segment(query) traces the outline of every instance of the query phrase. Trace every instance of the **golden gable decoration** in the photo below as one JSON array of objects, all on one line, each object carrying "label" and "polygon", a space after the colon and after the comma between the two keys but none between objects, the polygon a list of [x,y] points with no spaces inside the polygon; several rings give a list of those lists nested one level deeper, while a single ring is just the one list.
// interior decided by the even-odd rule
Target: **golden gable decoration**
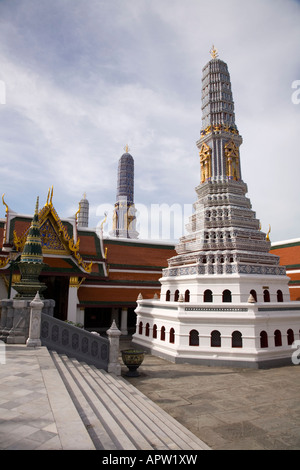
[{"label": "golden gable decoration", "polygon": [[[79,252],[80,239],[75,243],[74,237],[70,237],[66,228],[59,217],[52,203],[53,191],[53,187],[48,193],[47,201],[44,207],[38,212],[43,253],[51,254],[70,255],[74,256],[77,262],[87,273],[91,272],[93,263],[86,263],[82,258]],[[19,238],[17,235],[15,230],[13,233],[13,240],[16,250],[21,252],[25,244],[28,228]]]}]

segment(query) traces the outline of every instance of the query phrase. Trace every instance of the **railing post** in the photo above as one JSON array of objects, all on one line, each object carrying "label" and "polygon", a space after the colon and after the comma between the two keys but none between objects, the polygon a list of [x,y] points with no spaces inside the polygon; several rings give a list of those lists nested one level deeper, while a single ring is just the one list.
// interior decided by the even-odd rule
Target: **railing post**
[{"label": "railing post", "polygon": [[40,332],[41,334],[41,314],[44,304],[41,300],[38,291],[35,297],[30,303],[31,310],[30,314],[29,336],[26,343],[26,347],[40,347],[41,345]]},{"label": "railing post", "polygon": [[107,371],[110,373],[114,373],[116,375],[121,375],[121,365],[119,362],[119,340],[121,333],[121,332],[117,327],[114,319],[113,322],[109,330],[106,332],[108,336],[109,342],[109,360],[108,367]]}]

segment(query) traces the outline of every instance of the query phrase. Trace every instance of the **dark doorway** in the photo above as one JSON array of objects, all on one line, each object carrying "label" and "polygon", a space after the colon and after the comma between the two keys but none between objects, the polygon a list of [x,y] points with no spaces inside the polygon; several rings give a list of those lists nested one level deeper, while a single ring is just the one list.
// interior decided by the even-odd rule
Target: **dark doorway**
[{"label": "dark doorway", "polygon": [[54,317],[64,321],[67,320],[68,299],[69,283],[69,277],[60,276],[50,276],[46,277],[42,276],[40,280],[46,284],[47,288],[43,293],[44,299],[53,299],[55,302]]},{"label": "dark doorway", "polygon": [[131,333],[134,333],[136,326],[136,320],[137,316],[135,312],[135,309],[136,307],[132,308],[128,308],[128,316],[127,321],[128,331],[130,330]]},{"label": "dark doorway", "polygon": [[99,332],[104,332],[109,329],[112,323],[112,310],[109,306],[108,308],[85,308],[85,314],[84,325],[86,329],[93,331],[93,330]]}]

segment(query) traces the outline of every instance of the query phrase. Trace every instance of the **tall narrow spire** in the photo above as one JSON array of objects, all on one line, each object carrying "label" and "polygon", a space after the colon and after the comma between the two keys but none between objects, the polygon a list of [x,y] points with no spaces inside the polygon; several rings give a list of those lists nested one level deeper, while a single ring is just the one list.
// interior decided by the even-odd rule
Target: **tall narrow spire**
[{"label": "tall narrow spire", "polygon": [[46,285],[39,281],[39,276],[44,266],[43,260],[42,245],[40,231],[38,210],[39,204],[39,198],[37,198],[35,211],[28,233],[21,257],[21,260],[18,264],[21,274],[21,281],[14,284],[14,288],[18,293],[14,298],[34,298],[37,292],[41,293],[46,289]]},{"label": "tall narrow spire", "polygon": [[43,261],[42,246],[39,225],[38,211],[39,203],[39,198],[37,197],[35,212],[28,233],[27,237],[21,257],[21,262],[42,263]]},{"label": "tall narrow spire", "polygon": [[250,200],[246,197],[247,186],[242,180],[239,148],[242,142],[235,122],[234,105],[231,88],[231,84],[227,64],[216,57],[214,52],[214,57],[203,67],[202,92],[202,108],[203,116],[200,137],[197,143],[200,156],[200,183],[196,189],[198,200],[194,205],[195,211],[186,227],[189,233],[181,238],[176,250],[180,256],[169,260],[169,266],[177,264],[179,260],[192,260],[192,252],[198,262],[204,259],[206,266],[199,267],[199,272],[224,273],[249,273],[260,272],[261,267],[254,268],[254,264],[270,266],[270,272],[275,272],[273,267],[279,265],[279,258],[269,253],[270,243],[266,236],[260,229],[260,224],[252,208]]},{"label": "tall narrow spire", "polygon": [[210,180],[225,181],[229,179],[241,180],[241,172],[239,156],[239,148],[242,142],[242,138],[239,134],[235,121],[234,104],[231,86],[230,76],[226,63],[216,57],[216,52],[214,52],[214,58],[209,61],[203,69],[202,88],[202,127],[200,133],[200,139],[197,143],[200,152],[201,174],[201,183]]},{"label": "tall narrow spire", "polygon": [[132,156],[129,152],[129,148],[127,144],[125,147],[125,153],[119,158],[118,168],[117,194],[113,218],[113,228],[111,235],[115,237],[130,238],[138,238],[138,233],[136,230],[136,210],[134,204],[134,160]]}]

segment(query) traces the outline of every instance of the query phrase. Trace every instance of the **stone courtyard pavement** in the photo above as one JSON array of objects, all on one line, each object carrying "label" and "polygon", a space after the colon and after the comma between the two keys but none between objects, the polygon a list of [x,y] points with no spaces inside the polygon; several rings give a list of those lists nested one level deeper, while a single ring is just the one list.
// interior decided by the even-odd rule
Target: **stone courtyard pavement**
[{"label": "stone courtyard pavement", "polygon": [[185,426],[214,450],[300,450],[300,364],[264,370],[204,366],[183,364],[174,364],[146,353],[144,362],[140,367],[140,378],[127,378],[138,389]]},{"label": "stone courtyard pavement", "polygon": [[[226,368],[183,364],[174,364],[146,353],[144,362],[140,367],[140,378],[125,378],[148,397],[192,432],[213,450],[300,450],[300,365],[294,365],[278,368],[262,370]],[[37,351],[11,345],[7,347],[6,364],[0,364],[0,448],[13,450],[22,449],[50,450],[59,449],[84,449],[93,448],[86,430],[61,380],[54,364],[46,350]],[[126,349],[130,344],[130,340],[121,339],[120,349]],[[122,376],[128,370],[122,365]]]}]

